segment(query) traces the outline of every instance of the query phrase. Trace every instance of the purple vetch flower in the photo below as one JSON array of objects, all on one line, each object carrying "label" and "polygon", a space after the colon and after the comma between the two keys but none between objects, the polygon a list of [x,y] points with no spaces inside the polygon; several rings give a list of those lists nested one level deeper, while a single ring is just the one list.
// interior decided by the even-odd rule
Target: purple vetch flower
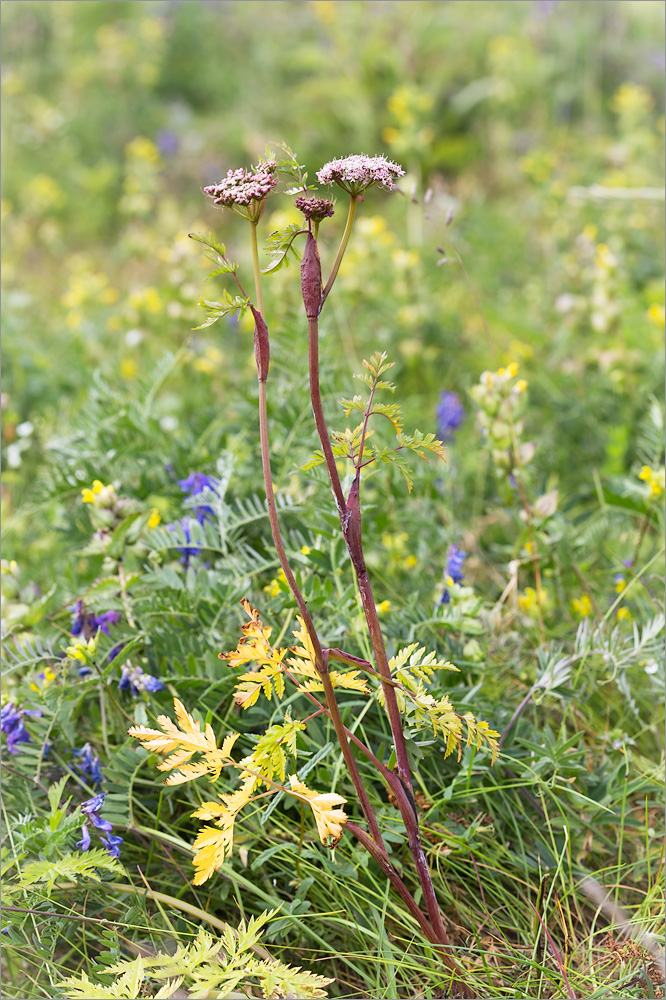
[{"label": "purple vetch flower", "polygon": [[[219,484],[219,480],[199,472],[193,472],[185,479],[177,481],[183,493],[187,494],[191,497],[197,496],[207,489],[213,492],[217,492],[217,488]],[[211,519],[215,516],[212,506],[203,504],[194,508],[196,519],[202,525],[206,519]]]},{"label": "purple vetch flower", "polygon": [[123,842],[123,838],[115,835],[109,834],[108,837],[101,837],[101,842],[106,848],[111,857],[118,858],[120,857],[120,846]]},{"label": "purple vetch flower", "polygon": [[18,709],[13,701],[4,705],[0,711],[0,729],[7,736],[6,744],[8,751],[13,754],[21,753],[19,744],[30,742],[30,736],[25,726],[24,717],[29,716],[41,717],[42,713],[38,710]]},{"label": "purple vetch flower", "polygon": [[134,666],[128,661],[121,667],[121,676],[118,686],[120,691],[129,691],[132,696],[136,698],[142,693],[146,691],[151,693],[155,693],[163,689],[164,685],[161,680],[153,675],[144,672],[140,666]]},{"label": "purple vetch flower", "polygon": [[[121,653],[125,646],[126,642],[119,643],[110,650],[108,658],[110,663]],[[81,674],[81,671],[78,672]]]},{"label": "purple vetch flower", "polygon": [[467,556],[467,552],[458,548],[456,545],[451,545],[448,551],[446,573],[452,578],[455,583],[461,583],[464,577],[462,569],[462,564]]},{"label": "purple vetch flower", "polygon": [[82,833],[82,837],[81,840],[76,842],[75,846],[80,848],[84,852],[88,850],[91,843],[91,839],[89,830],[87,825],[83,824],[81,829]]},{"label": "purple vetch flower", "polygon": [[74,757],[80,758],[76,765],[82,774],[86,776],[91,780],[92,784],[97,786],[101,785],[102,780],[102,776],[99,759],[98,755],[92,747],[90,743],[85,743],[81,749],[74,749],[72,752]]},{"label": "purple vetch flower", "polygon": [[437,423],[438,434],[443,441],[452,438],[455,432],[460,426],[465,416],[465,411],[463,406],[457,393],[450,391],[443,391],[440,395],[439,403],[436,409]]},{"label": "purple vetch flower", "polygon": [[198,495],[207,488],[215,491],[217,486],[217,480],[200,472],[192,472],[189,476],[177,482],[183,492],[191,496]]},{"label": "purple vetch flower", "polygon": [[230,208],[251,221],[258,221],[263,211],[264,201],[278,182],[277,165],[272,161],[267,161],[254,168],[255,172],[246,171],[241,168],[234,171],[229,170],[226,176],[218,183],[203,187],[204,194],[213,199],[214,204]]},{"label": "purple vetch flower", "polygon": [[376,184],[390,191],[398,177],[403,176],[405,172],[400,165],[381,156],[370,156],[363,154],[357,154],[335,159],[325,164],[317,173],[317,178],[321,184],[331,184],[336,183],[352,195],[358,195]]},{"label": "purple vetch flower", "polygon": [[439,604],[446,604],[450,602],[449,587],[453,584],[462,582],[464,577],[462,565],[468,553],[455,545],[451,545],[447,555],[447,563],[444,573],[446,584],[443,589]]},{"label": "purple vetch flower", "polygon": [[100,840],[112,857],[119,858],[119,846],[123,842],[123,838],[112,835],[113,826],[110,821],[102,818],[99,814],[105,799],[105,793],[100,793],[92,798],[83,802],[80,808],[87,821],[82,825],[82,839],[75,844],[83,851],[87,851],[90,846],[91,838],[87,822],[89,820],[97,830],[108,835],[105,837],[100,836]]},{"label": "purple vetch flower", "polygon": [[78,600],[75,607],[70,631],[72,635],[77,636],[83,634],[86,639],[91,638],[99,630],[110,636],[109,627],[117,625],[122,619],[122,614],[116,610],[110,610],[97,615],[87,609],[83,601]]},{"label": "purple vetch flower", "polygon": [[334,205],[331,200],[314,197],[298,196],[295,201],[295,207],[304,215],[306,219],[311,221],[320,222],[325,218],[334,216]]},{"label": "purple vetch flower", "polygon": [[189,558],[199,555],[202,547],[192,542],[191,533],[192,524],[194,523],[190,517],[184,517],[174,524],[167,525],[168,530],[177,533],[179,528],[184,537],[185,545],[180,544],[175,546],[177,551],[181,552],[180,562],[185,566],[189,566]]},{"label": "purple vetch flower", "polygon": [[110,610],[108,611],[96,616],[96,623],[98,628],[108,636],[110,636],[109,626],[116,626],[122,619],[122,614],[116,610]]}]

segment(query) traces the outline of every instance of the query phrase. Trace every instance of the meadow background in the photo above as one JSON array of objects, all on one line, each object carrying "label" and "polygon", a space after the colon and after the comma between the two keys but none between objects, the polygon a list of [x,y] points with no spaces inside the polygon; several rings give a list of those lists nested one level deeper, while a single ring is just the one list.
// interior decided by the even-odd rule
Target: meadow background
[{"label": "meadow background", "polygon": [[[287,142],[313,175],[329,159],[357,152],[384,153],[406,167],[399,194],[369,191],[322,325],[322,373],[330,421],[365,356],[387,350],[409,426],[447,434],[447,465],[420,465],[411,497],[402,482],[375,475],[363,521],[391,650],[417,640],[436,646],[460,668],[441,688],[502,732],[522,704],[496,766],[467,750],[460,764],[424,744],[419,769],[429,856],[449,931],[488,997],[657,997],[663,995],[653,936],[663,933],[663,359],[664,7],[658,2],[193,2],[26,2],[2,5],[3,445],[3,860],[11,910],[3,914],[5,996],[74,997],[56,984],[79,969],[105,984],[104,964],[191,940],[196,929],[281,906],[264,937],[273,954],[335,979],[331,997],[441,997],[438,961],[349,837],[329,856],[294,808],[244,822],[238,852],[211,883],[192,889],[190,847],[197,790],[163,787],[152,763],[125,736],[128,724],[153,721],[177,694],[223,732],[229,718],[251,736],[272,722],[275,705],[234,716],[232,671],[216,655],[237,643],[240,598],[247,594],[278,634],[293,617],[291,597],[279,577],[263,506],[251,333],[244,320],[199,330],[206,264],[188,232],[215,232],[247,274],[251,260],[243,226],[204,198],[200,188],[265,153],[266,142]],[[269,395],[274,476],[309,603],[330,642],[362,650],[359,605],[323,476],[300,469],[314,450],[298,270],[291,266],[266,281],[265,299],[274,341]],[[470,392],[483,373],[515,362],[527,383],[524,440],[536,445],[527,475],[530,517],[479,426]],[[118,871],[73,870],[81,803],[101,788],[122,847]],[[94,541],[97,525],[80,493],[95,480],[114,484],[131,518],[109,555]],[[118,612],[94,672],[83,675],[69,649],[76,601],[98,614]],[[202,527],[188,556],[194,499],[178,484],[195,471],[217,479],[216,527]],[[375,747],[389,748],[382,713],[350,698],[345,710]],[[465,550],[464,595],[440,604],[451,545]],[[351,795],[336,749],[317,763],[318,784]],[[263,234],[300,220],[286,196],[268,201]],[[458,428],[442,426],[441,393],[456,393],[466,413]],[[398,863],[404,846],[396,812],[376,791]],[[305,759],[329,743],[328,727],[314,719],[301,746]],[[625,914],[616,918],[583,888],[589,875]],[[329,262],[343,223],[341,210],[321,233]],[[109,558],[128,574],[121,594],[109,570]],[[112,652],[121,641],[132,684]],[[136,669],[163,685],[150,692]]]}]

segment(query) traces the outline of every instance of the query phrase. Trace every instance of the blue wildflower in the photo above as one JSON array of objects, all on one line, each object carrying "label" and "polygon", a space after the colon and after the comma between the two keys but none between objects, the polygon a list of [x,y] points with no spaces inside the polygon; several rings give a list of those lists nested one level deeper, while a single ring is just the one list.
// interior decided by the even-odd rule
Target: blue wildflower
[{"label": "blue wildflower", "polygon": [[[177,482],[183,492],[191,497],[195,497],[207,490],[217,492],[218,480],[199,472],[193,472],[186,478]],[[210,519],[214,517],[214,509],[208,505],[199,505],[194,508],[196,519],[199,523],[203,524],[206,519]]]},{"label": "blue wildflower", "polygon": [[88,850],[91,843],[91,839],[89,831],[87,825],[83,824],[81,829],[82,831],[82,839],[76,842],[75,846],[80,848],[84,852]]},{"label": "blue wildflower", "polygon": [[137,697],[142,693],[146,691],[153,693],[160,691],[164,686],[162,681],[158,678],[152,675],[145,673],[140,666],[134,666],[127,662],[121,667],[121,677],[119,683],[119,690],[124,691],[129,691],[133,697]]},{"label": "blue wildflower", "polygon": [[188,517],[184,517],[176,523],[167,526],[169,530],[175,533],[179,530],[182,531],[186,545],[176,545],[177,551],[181,552],[180,562],[185,566],[189,566],[189,562],[190,558],[198,555],[201,551],[201,545],[191,544],[191,533],[192,519]]},{"label": "blue wildflower", "polygon": [[83,775],[89,778],[93,784],[99,786],[102,781],[102,776],[99,759],[97,754],[92,747],[90,743],[86,743],[81,749],[74,749],[72,752],[75,757],[82,758],[76,765]]},{"label": "blue wildflower", "polygon": [[24,716],[41,716],[41,711],[16,708],[14,702],[9,702],[0,710],[0,728],[7,738],[6,745],[9,752],[13,754],[21,753],[18,744],[29,742],[30,738],[24,722]]},{"label": "blue wildflower", "polygon": [[108,658],[110,663],[121,653],[125,646],[127,642],[121,642],[115,646],[110,650]]},{"label": "blue wildflower", "polygon": [[[123,842],[123,838],[111,835],[112,825],[110,821],[102,818],[99,813],[104,803],[105,793],[100,793],[81,804],[81,811],[97,830],[101,831],[108,836],[99,838],[112,857],[119,858],[119,846]],[[87,822],[83,822],[82,831],[82,839],[75,844],[84,852],[90,847],[91,839]]]},{"label": "blue wildflower", "polygon": [[460,549],[455,545],[451,545],[447,555],[447,563],[444,574],[446,585],[443,589],[439,604],[445,604],[450,602],[449,586],[455,583],[461,583],[464,578],[462,565],[467,555],[466,551]]},{"label": "blue wildflower", "polygon": [[99,629],[107,635],[110,636],[109,626],[117,625],[122,620],[122,614],[116,610],[110,610],[99,615],[95,616],[97,628]]},{"label": "blue wildflower", "polygon": [[99,630],[110,636],[109,627],[117,625],[122,620],[122,613],[113,609],[98,615],[87,610],[83,601],[78,600],[75,606],[70,633],[75,636],[82,634],[87,638],[91,638]]},{"label": "blue wildflower", "polygon": [[191,496],[199,495],[205,489],[209,489],[215,491],[217,483],[213,478],[199,472],[193,472],[186,478],[177,482],[183,492]]},{"label": "blue wildflower", "polygon": [[123,842],[123,838],[109,834],[109,836],[100,838],[102,843],[106,848],[111,857],[119,858],[120,854],[120,846]]},{"label": "blue wildflower", "polygon": [[437,424],[437,428],[439,436],[443,441],[452,438],[455,432],[460,426],[465,416],[465,411],[459,397],[455,392],[449,391],[445,391],[441,393],[439,403],[436,408]]}]

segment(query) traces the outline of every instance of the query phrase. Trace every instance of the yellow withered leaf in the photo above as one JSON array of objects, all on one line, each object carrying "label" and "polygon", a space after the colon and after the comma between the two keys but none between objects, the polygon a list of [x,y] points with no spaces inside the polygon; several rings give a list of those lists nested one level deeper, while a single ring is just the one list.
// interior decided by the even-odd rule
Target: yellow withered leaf
[{"label": "yellow withered leaf", "polygon": [[243,598],[241,604],[251,620],[242,626],[243,635],[236,649],[227,653],[220,653],[219,658],[227,660],[233,668],[251,662],[256,663],[259,669],[262,665],[276,666],[280,664],[287,650],[283,649],[273,649],[268,641],[272,633],[272,628],[264,626],[259,616],[259,611],[251,606],[247,598]]},{"label": "yellow withered leaf", "polygon": [[196,872],[193,881],[193,885],[200,885],[206,882],[231,854],[233,847],[233,824],[229,827],[221,829],[217,827],[206,826],[201,829],[194,843],[193,848],[196,852],[193,861]]},{"label": "yellow withered leaf", "polygon": [[342,829],[348,818],[342,809],[336,809],[335,806],[344,805],[347,800],[335,793],[319,793],[308,788],[303,782],[299,781],[296,775],[292,775],[290,779],[291,793],[296,797],[308,803],[313,811],[321,843],[328,847],[328,838],[333,837],[336,843],[341,839]]},{"label": "yellow withered leaf", "polygon": [[[134,726],[128,731],[129,735],[138,739],[145,748],[157,753],[170,755],[157,766],[162,771],[179,769],[167,779],[166,783],[171,785],[182,783],[207,774],[214,780],[219,774],[224,764],[235,763],[231,757],[231,750],[239,734],[231,733],[225,738],[222,748],[217,749],[213,728],[208,724],[202,733],[200,723],[195,721],[178,699],[174,699],[174,708],[180,729],[166,716],[159,716],[157,721],[162,728],[162,732],[142,726]],[[198,753],[202,754],[200,760],[190,763],[192,757]]]}]

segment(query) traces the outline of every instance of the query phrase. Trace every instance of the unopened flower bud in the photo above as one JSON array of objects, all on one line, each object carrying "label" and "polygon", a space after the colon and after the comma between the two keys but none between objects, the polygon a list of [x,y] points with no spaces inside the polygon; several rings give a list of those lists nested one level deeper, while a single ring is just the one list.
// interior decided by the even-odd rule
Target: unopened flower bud
[{"label": "unopened flower bud", "polygon": [[319,223],[325,218],[334,216],[334,206],[333,202],[327,199],[312,197],[299,196],[295,201],[295,205],[298,210],[302,212],[306,219]]},{"label": "unopened flower bud", "polygon": [[255,320],[254,339],[254,346],[259,382],[265,382],[268,376],[270,353],[268,329],[261,313],[251,305],[249,305]]},{"label": "unopened flower bud", "polygon": [[306,315],[310,319],[316,319],[319,315],[322,304],[322,278],[321,265],[316,241],[311,233],[308,233],[304,252],[301,264],[301,276],[302,292]]}]

